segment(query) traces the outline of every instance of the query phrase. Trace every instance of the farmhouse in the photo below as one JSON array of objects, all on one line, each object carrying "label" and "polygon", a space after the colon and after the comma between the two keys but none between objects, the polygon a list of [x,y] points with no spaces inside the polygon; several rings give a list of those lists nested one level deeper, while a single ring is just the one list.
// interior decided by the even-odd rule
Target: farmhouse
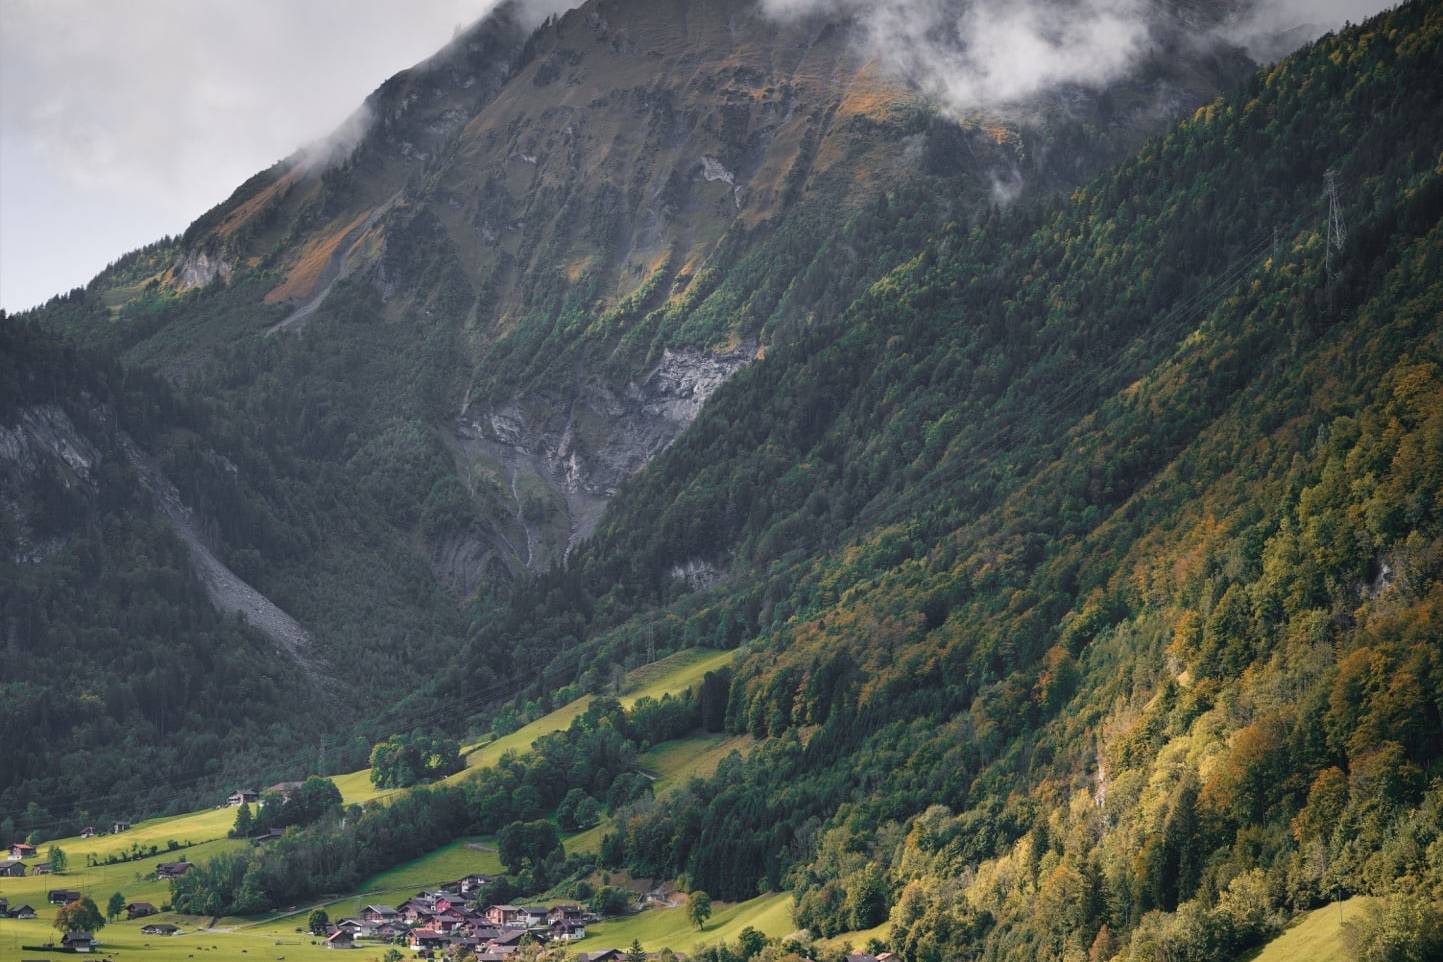
[{"label": "farmhouse", "polygon": [[173,935],[180,931],[179,927],[166,923],[152,923],[141,927],[141,933],[147,935],[159,935],[168,936]]},{"label": "farmhouse", "polygon": [[486,921],[494,925],[505,927],[523,927],[527,926],[526,915],[526,910],[520,906],[504,905],[490,905],[484,910],[483,915]]},{"label": "farmhouse", "polygon": [[0,877],[24,877],[26,874],[26,867],[24,863],[17,860],[13,860],[0,863]]},{"label": "farmhouse", "polygon": [[264,793],[270,795],[277,795],[287,802],[298,792],[303,785],[302,781],[286,781],[277,783],[267,788]]},{"label": "farmhouse", "polygon": [[155,874],[157,879],[160,880],[176,878],[181,876],[191,869],[192,864],[182,860],[181,862],[161,863],[156,866]]},{"label": "farmhouse", "polygon": [[52,866],[48,863],[37,863],[31,867],[31,872],[32,876],[47,875],[52,873]]},{"label": "farmhouse", "polygon": [[143,901],[128,903],[125,907],[128,921],[156,914],[158,909],[151,903]]},{"label": "farmhouse", "polygon": [[365,920],[374,923],[380,923],[394,920],[398,915],[396,909],[385,905],[367,905],[360,916]]},{"label": "farmhouse", "polygon": [[354,948],[354,937],[352,933],[345,929],[338,929],[327,938],[326,943],[328,949],[349,949]]},{"label": "farmhouse", "polygon": [[10,848],[10,858],[16,860],[35,857],[37,853],[36,847],[23,843],[14,843]]},{"label": "farmhouse", "polygon": [[255,804],[259,799],[259,793],[253,789],[239,789],[231,793],[227,800],[227,805],[233,807],[238,807],[244,804]]},{"label": "farmhouse", "polygon": [[615,948],[608,948],[592,953],[583,953],[580,958],[584,962],[620,962],[625,957],[625,953]]},{"label": "farmhouse", "polygon": [[554,941],[577,941],[586,937],[586,926],[584,922],[578,921],[559,921],[553,923],[549,929],[550,938]]},{"label": "farmhouse", "polygon": [[13,909],[9,910],[9,917],[17,919],[32,919],[36,918],[36,912],[29,904],[19,906]]},{"label": "farmhouse", "polygon": [[97,834],[96,829],[92,826],[87,826],[81,830],[79,837],[88,839],[93,837]]},{"label": "farmhouse", "polygon": [[411,948],[417,950],[437,950],[449,944],[450,940],[446,935],[432,929],[421,928],[410,931],[408,939],[408,943]]},{"label": "farmhouse", "polygon": [[560,922],[571,922],[582,921],[585,917],[585,910],[578,905],[559,904],[551,908],[547,915],[547,921],[552,924]]},{"label": "farmhouse", "polygon": [[47,898],[48,902],[53,905],[65,905],[80,899],[82,893],[72,890],[57,889],[48,891]]},{"label": "farmhouse", "polygon": [[474,896],[479,890],[492,882],[492,877],[479,874],[469,874],[453,882],[449,887],[454,887],[463,896]]},{"label": "farmhouse", "polygon": [[92,952],[97,942],[93,935],[87,932],[73,932],[64,934],[61,946],[69,951],[85,953]]},{"label": "farmhouse", "polygon": [[131,822],[124,820],[117,820],[112,825],[112,833],[120,833],[129,830],[131,827]]}]

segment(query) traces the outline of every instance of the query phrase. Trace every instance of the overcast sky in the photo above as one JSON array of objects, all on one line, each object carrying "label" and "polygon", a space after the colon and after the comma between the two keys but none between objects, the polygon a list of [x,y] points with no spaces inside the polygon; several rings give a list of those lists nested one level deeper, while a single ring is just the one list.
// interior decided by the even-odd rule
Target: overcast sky
[{"label": "overcast sky", "polygon": [[[11,311],[31,306],[54,294],[85,283],[115,257],[185,226],[253,174],[334,128],[387,76],[424,58],[495,4],[490,0],[0,0],[0,305]],[[762,0],[778,16],[790,10],[874,11],[874,39],[880,48],[911,51],[901,62],[915,71],[917,45],[904,27],[947,6],[948,0]],[[1046,47],[1044,32],[1002,0],[974,0],[967,10],[1012,12],[982,23],[1011,42],[987,44],[1016,64],[1015,50],[1041,51],[1043,59],[1109,67],[1097,50]],[[1261,0],[1285,21],[1358,19],[1385,6],[1385,0]],[[1122,15],[1150,0],[1073,0],[1095,16],[1095,31],[1120,64],[1136,43]],[[971,58],[958,81],[955,62],[937,65],[938,94],[976,96],[1014,77]],[[567,0],[531,0],[537,6],[564,7]]]}]

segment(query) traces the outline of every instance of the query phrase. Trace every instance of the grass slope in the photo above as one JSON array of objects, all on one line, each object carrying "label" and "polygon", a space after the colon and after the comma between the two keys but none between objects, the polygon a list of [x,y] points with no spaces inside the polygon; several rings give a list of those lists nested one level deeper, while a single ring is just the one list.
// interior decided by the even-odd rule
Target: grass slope
[{"label": "grass slope", "polygon": [[1343,937],[1344,923],[1357,919],[1361,915],[1368,901],[1363,895],[1322,907],[1302,915],[1281,934],[1257,952],[1248,956],[1245,962],[1353,962],[1354,956],[1346,949]]},{"label": "grass slope", "polygon": [[663,909],[652,909],[618,920],[599,923],[588,927],[588,937],[574,944],[578,949],[589,952],[611,947],[626,948],[636,939],[648,952],[670,947],[678,951],[690,951],[695,947],[736,940],[743,928],[750,926],[770,936],[786,936],[797,929],[792,919],[792,899],[789,893],[773,893],[739,903],[713,902],[714,914],[703,930],[698,931],[689,923],[685,906]]}]

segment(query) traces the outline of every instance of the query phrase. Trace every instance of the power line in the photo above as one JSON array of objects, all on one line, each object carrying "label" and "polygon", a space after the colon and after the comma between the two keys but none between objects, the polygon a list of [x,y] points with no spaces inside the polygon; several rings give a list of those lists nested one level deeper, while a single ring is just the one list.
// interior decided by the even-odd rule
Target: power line
[{"label": "power line", "polygon": [[1334,253],[1341,254],[1347,235],[1338,185],[1338,172],[1330,167],[1325,173],[1326,190],[1329,200],[1329,210],[1327,228],[1327,239],[1325,255],[1325,267],[1327,279],[1331,282],[1334,276]]}]

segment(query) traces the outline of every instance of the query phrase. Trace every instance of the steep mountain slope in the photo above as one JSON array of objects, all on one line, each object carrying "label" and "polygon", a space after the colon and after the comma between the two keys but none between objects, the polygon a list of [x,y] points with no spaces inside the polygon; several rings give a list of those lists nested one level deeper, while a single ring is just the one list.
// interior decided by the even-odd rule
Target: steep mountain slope
[{"label": "steep mountain slope", "polygon": [[[372,318],[389,336],[381,379],[417,382],[414,410],[376,412],[436,427],[476,510],[476,525],[429,539],[438,573],[465,592],[522,568],[542,570],[590,533],[600,507],[622,481],[673,440],[719,383],[750,361],[778,318],[818,310],[818,295],[783,297],[808,270],[830,288],[850,291],[885,268],[856,250],[818,262],[817,247],[869,198],[910,187],[943,205],[914,203],[930,225],[992,199],[994,184],[1022,180],[1042,191],[1070,183],[1158,124],[1206,98],[1241,67],[1239,55],[1165,42],[1139,76],[1101,95],[1082,91],[1037,106],[1028,125],[980,115],[960,123],[945,119],[862,55],[851,25],[816,18],[778,24],[743,0],[701,4],[630,0],[587,4],[526,37],[520,8],[508,4],[431,60],[385,84],[354,123],[360,137],[301,155],[256,177],[179,239],[93,286],[109,305],[138,294],[114,323],[70,321],[71,328],[116,339],[132,360],[192,374],[227,343],[252,354],[256,334],[312,331],[315,340],[346,340],[326,320]],[[218,281],[217,303],[190,303],[174,295]]]},{"label": "steep mountain slope", "polygon": [[[523,7],[507,3],[432,58],[384,84],[335,138],[257,175],[184,233],[123,258],[90,285],[35,312],[34,320],[172,381],[182,418],[160,424],[127,455],[136,510],[173,535],[213,607],[242,613],[284,647],[302,652],[314,683],[338,700],[293,707],[333,733],[317,752],[330,765],[357,765],[368,738],[424,723],[459,727],[520,687],[540,697],[578,677],[565,657],[584,632],[563,605],[544,617],[548,641],[526,651],[489,634],[515,584],[528,597],[547,590],[546,572],[581,543],[624,480],[673,443],[715,390],[787,331],[834,319],[871,282],[914,254],[941,225],[992,206],[999,181],[1042,196],[1069,187],[1238,75],[1240,53],[1187,39],[1187,13],[1159,20],[1154,55],[1110,89],[1056,91],[1016,116],[945,117],[860,52],[853,23],[814,18],[777,23],[746,1],[594,0],[533,30]],[[466,695],[446,708],[380,712],[439,671]],[[677,557],[664,581],[702,586],[716,575],[709,557]],[[73,801],[17,774],[13,797],[71,813]],[[471,660],[464,676],[445,667],[459,651]]]},{"label": "steep mountain slope", "polygon": [[[519,597],[490,630],[494,639],[587,670],[653,645],[750,643],[730,692],[726,726],[769,741],[680,796],[638,810],[601,848],[607,863],[737,898],[785,885],[799,896],[799,923],[829,935],[892,920],[892,947],[906,958],[1221,958],[1266,938],[1283,911],[1358,892],[1389,895],[1426,937],[1439,887],[1443,659],[1437,613],[1440,573],[1439,360],[1443,9],[1415,2],[1270,69],[1065,202],[951,229],[873,287],[837,322],[798,329],[717,393],[693,428],[629,486],[568,572]],[[1326,170],[1337,170],[1348,240],[1328,254]],[[708,591],[672,574],[679,569],[715,572]]]},{"label": "steep mountain slope", "polygon": [[[267,770],[319,736],[322,712],[335,707],[328,678],[315,672],[308,640],[287,617],[215,558],[161,469],[140,452],[158,446],[165,433],[204,431],[205,421],[183,407],[161,381],[59,343],[53,336],[27,325],[0,324],[0,506],[0,592],[5,670],[0,689],[0,735],[9,747],[0,792],[0,833],[14,837],[17,818],[47,834],[59,828],[52,816],[94,824],[176,806],[206,773]],[[322,711],[295,714],[286,707],[311,698]],[[260,631],[226,615],[239,609]]]}]

